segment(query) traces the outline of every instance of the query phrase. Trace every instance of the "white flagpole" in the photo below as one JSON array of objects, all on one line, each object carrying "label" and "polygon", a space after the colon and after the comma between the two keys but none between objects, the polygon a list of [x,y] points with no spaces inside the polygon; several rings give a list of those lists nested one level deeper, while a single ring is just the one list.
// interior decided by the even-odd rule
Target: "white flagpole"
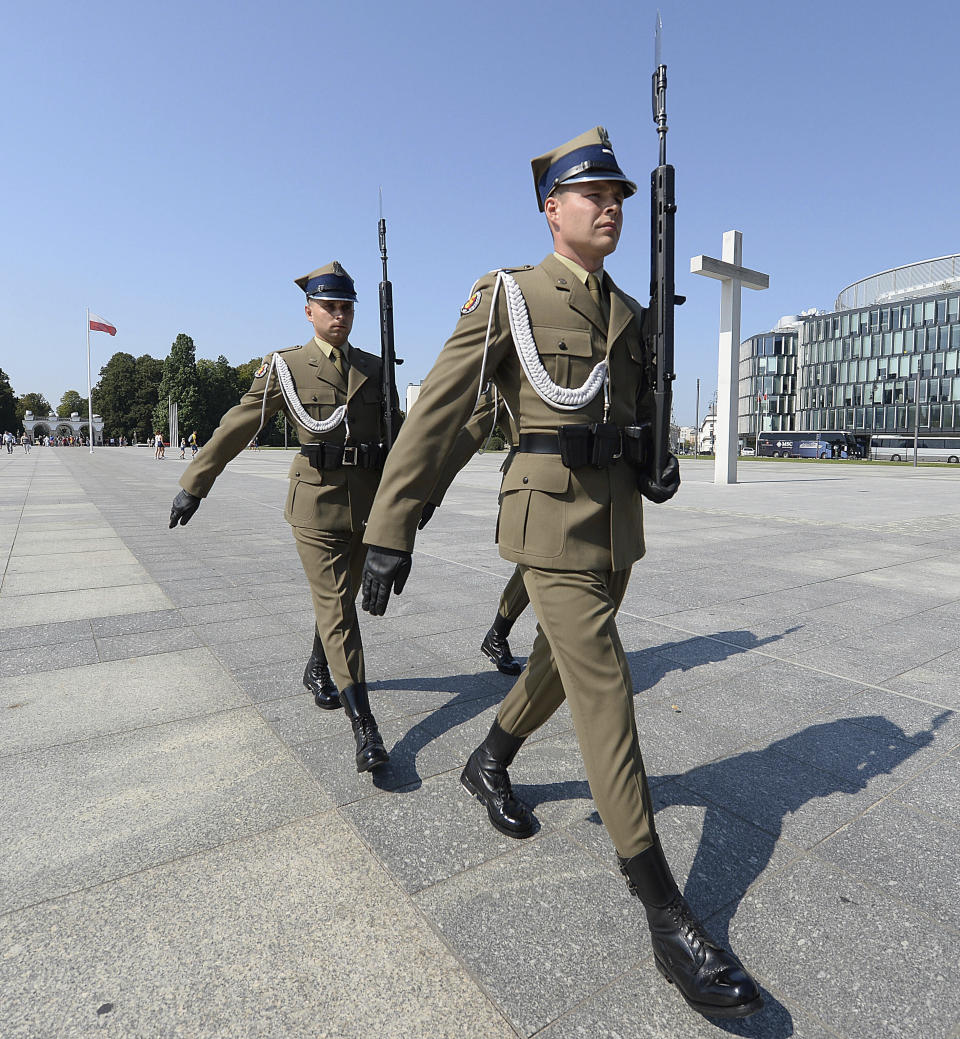
[{"label": "white flagpole", "polygon": [[92,455],[94,448],[93,413],[92,404],[91,363],[90,338],[90,315],[89,308],[86,308],[86,333],[87,355],[88,385],[88,423],[89,449]]}]

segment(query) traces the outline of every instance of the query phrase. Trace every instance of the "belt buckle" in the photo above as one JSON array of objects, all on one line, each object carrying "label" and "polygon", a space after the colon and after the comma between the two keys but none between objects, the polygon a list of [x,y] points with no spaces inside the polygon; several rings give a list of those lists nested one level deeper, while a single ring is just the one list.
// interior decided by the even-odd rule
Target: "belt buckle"
[{"label": "belt buckle", "polygon": [[354,467],[358,465],[359,448],[354,445],[344,445],[343,449],[342,464],[345,467]]}]

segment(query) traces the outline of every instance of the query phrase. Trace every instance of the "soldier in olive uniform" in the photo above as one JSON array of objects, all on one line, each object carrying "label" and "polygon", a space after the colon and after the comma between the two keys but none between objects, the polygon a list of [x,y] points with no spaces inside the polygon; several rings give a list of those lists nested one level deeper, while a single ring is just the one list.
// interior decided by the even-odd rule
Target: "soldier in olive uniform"
[{"label": "soldier in olive uniform", "polygon": [[376,615],[384,611],[391,589],[400,593],[408,575],[420,507],[433,489],[432,457],[446,456],[474,407],[483,381],[493,379],[518,428],[517,449],[502,479],[497,535],[501,556],[518,564],[540,625],[527,666],[504,701],[489,734],[467,762],[460,782],[485,805],[492,825],[509,836],[528,837],[535,828],[530,810],[513,795],[507,770],[525,740],[567,699],[596,806],[615,846],[629,889],[643,901],[658,967],[696,1010],[709,1016],[741,1017],[762,1007],[760,991],[735,956],[716,944],[693,914],[674,881],[654,827],[653,811],[638,741],[631,675],[615,622],[633,563],[644,554],[641,493],[657,503],[668,499],[680,484],[675,458],[659,484],[644,465],[642,424],[653,419],[653,363],[644,334],[645,308],[618,288],[603,270],[603,261],[619,244],[623,201],[637,189],[620,170],[605,132],[599,127],[532,161],[538,201],[553,235],[554,252],[536,266],[492,272],[476,283],[455,330],[423,384],[417,406],[394,446],[368,523],[362,606]]},{"label": "soldier in olive uniform", "polygon": [[356,296],[353,280],[337,261],[295,280],[306,295],[305,313],[316,334],[308,343],[266,355],[241,403],[224,414],[218,429],[185,471],[171,513],[170,526],[187,523],[228,462],[240,453],[281,408],[296,428],[302,449],[292,462],[285,512],[312,592],[316,621],[313,651],[304,675],[304,685],[314,694],[317,705],[328,710],[343,707],[354,729],[357,771],[371,771],[389,759],[369,705],[360,632],[355,602],[365,555],[362,533],[379,481],[385,455],[381,437],[380,358],[352,347],[348,340],[353,321]]}]

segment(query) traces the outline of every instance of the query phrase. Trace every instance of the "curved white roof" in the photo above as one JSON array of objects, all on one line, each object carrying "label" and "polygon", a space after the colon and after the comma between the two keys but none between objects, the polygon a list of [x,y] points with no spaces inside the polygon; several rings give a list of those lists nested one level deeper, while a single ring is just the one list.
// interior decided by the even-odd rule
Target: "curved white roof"
[{"label": "curved white roof", "polygon": [[835,302],[835,310],[843,310],[906,298],[933,294],[960,288],[960,253],[913,263],[881,272],[855,282],[840,291]]}]

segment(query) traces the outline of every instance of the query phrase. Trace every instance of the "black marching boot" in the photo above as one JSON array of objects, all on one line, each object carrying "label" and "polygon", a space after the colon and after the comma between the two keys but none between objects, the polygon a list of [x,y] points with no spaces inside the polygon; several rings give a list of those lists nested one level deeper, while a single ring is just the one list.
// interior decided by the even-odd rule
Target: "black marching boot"
[{"label": "black marching boot", "polygon": [[365,683],[357,683],[346,688],[340,692],[340,701],[351,723],[356,741],[356,764],[358,772],[370,771],[387,763],[389,758],[375,720],[371,712]]},{"label": "black marching boot", "polygon": [[528,807],[521,801],[514,797],[507,769],[525,739],[507,734],[495,720],[484,742],[472,753],[461,775],[461,784],[485,806],[491,823],[498,831],[515,838],[525,838],[531,836],[535,829],[535,820]]},{"label": "black marching boot", "polygon": [[640,899],[645,908],[657,968],[667,981],[675,985],[690,1006],[705,1017],[736,1018],[749,1016],[763,1008],[763,998],[756,983],[735,956],[718,945],[697,919],[675,883],[657,837],[652,847],[628,859],[617,857],[631,893]]},{"label": "black marching boot", "polygon": [[306,666],[303,678],[303,683],[306,689],[314,695],[315,703],[318,707],[328,710],[338,709],[341,705],[335,684],[332,679],[319,633],[315,631],[312,654]]},{"label": "black marching boot", "polygon": [[486,634],[481,645],[481,650],[494,664],[501,673],[512,676],[518,676],[523,670],[521,663],[512,656],[507,638],[512,626],[512,622],[504,618],[498,613],[492,626]]}]

